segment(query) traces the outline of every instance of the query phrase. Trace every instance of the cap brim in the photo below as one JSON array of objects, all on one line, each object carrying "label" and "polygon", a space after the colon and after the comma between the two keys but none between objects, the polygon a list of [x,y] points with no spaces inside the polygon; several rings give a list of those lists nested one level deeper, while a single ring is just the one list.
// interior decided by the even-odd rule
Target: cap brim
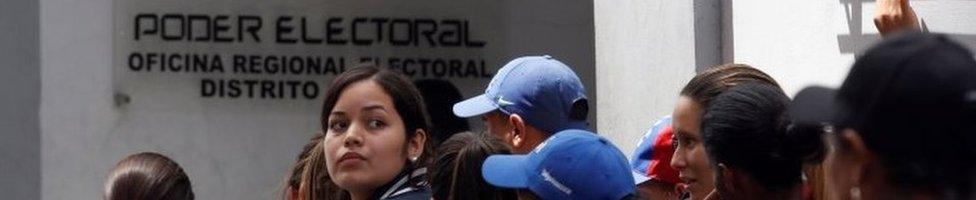
[{"label": "cap brim", "polygon": [[639,185],[651,179],[650,178],[646,176],[635,171],[631,170],[634,180],[635,185]]},{"label": "cap brim", "polygon": [[492,155],[486,159],[482,166],[482,176],[488,183],[498,187],[519,189],[528,188],[527,183],[527,175],[524,162],[527,160],[528,155]]},{"label": "cap brim", "polygon": [[497,109],[497,105],[492,102],[486,95],[481,95],[456,103],[453,107],[453,113],[457,116],[466,118],[481,115]]},{"label": "cap brim", "polygon": [[790,113],[793,117],[794,123],[805,124],[836,123],[839,106],[836,96],[837,90],[819,86],[813,86],[802,89],[795,97],[790,106]]}]

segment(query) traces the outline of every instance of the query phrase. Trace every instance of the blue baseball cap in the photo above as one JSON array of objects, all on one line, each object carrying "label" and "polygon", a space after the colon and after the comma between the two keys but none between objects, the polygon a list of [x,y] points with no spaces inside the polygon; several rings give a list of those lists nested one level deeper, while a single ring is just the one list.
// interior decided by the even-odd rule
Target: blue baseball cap
[{"label": "blue baseball cap", "polygon": [[483,178],[489,183],[498,187],[530,190],[537,196],[543,199],[599,199],[618,200],[635,194],[634,176],[623,153],[609,141],[591,132],[576,129],[562,131],[555,134],[526,155],[493,155],[487,158],[483,164],[482,171]]},{"label": "blue baseball cap", "polygon": [[[566,65],[550,56],[527,56],[512,60],[502,67],[491,80],[484,94],[456,103],[453,108],[454,114],[460,117],[473,117],[497,110],[507,114],[519,114],[529,125],[548,133],[553,133],[567,129],[585,129],[587,111],[585,90],[578,76]],[[574,108],[574,104],[582,103],[583,108]]]}]

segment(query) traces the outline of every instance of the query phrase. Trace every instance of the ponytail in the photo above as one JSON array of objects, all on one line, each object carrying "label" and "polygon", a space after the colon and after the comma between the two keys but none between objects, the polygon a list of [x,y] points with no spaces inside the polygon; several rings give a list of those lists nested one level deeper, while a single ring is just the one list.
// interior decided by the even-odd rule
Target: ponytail
[{"label": "ponytail", "polygon": [[801,182],[802,165],[806,156],[811,154],[810,136],[803,134],[789,134],[791,121],[786,111],[790,100],[777,86],[769,84],[754,82],[747,82],[733,87],[719,95],[706,106],[701,126],[704,145],[713,165],[723,164],[730,168],[743,171],[764,187],[774,190],[780,189],[787,190],[793,188]]}]

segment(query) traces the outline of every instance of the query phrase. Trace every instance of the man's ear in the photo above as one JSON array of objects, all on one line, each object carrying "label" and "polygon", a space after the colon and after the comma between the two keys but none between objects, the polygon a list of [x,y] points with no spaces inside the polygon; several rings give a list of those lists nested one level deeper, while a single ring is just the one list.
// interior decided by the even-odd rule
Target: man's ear
[{"label": "man's ear", "polygon": [[857,131],[850,129],[846,129],[841,132],[841,134],[839,138],[840,148],[845,149],[844,153],[848,161],[848,167],[851,171],[851,176],[852,180],[855,185],[859,184],[864,180],[869,167],[872,163],[873,159],[873,154],[867,148],[863,140],[863,139]]},{"label": "man's ear", "polygon": [[521,117],[517,114],[511,114],[508,118],[509,125],[511,126],[511,133],[512,143],[514,147],[518,148],[524,145],[527,141],[526,134],[526,127],[525,123]]},{"label": "man's ear", "polygon": [[428,137],[427,132],[422,129],[416,129],[413,137],[408,139],[408,159],[411,159],[411,161],[422,156],[424,152],[424,148]]}]

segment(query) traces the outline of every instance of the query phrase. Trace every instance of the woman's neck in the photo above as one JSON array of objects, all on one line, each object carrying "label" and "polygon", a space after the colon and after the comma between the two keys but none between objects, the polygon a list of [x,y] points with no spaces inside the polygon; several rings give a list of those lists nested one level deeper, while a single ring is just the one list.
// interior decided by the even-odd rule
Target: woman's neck
[{"label": "woman's neck", "polygon": [[353,200],[367,200],[373,195],[373,191],[369,190],[371,191],[362,191],[354,192],[350,191],[350,198]]},{"label": "woman's neck", "polygon": [[[404,167],[404,170],[393,179],[384,185],[379,187],[357,191],[349,191],[351,200],[360,200],[377,199],[383,197],[379,195],[387,195],[382,192],[389,192],[389,190],[394,190],[398,189],[401,185],[395,184],[401,179],[410,177],[414,170],[410,170]],[[402,184],[410,184],[409,179]]]}]

